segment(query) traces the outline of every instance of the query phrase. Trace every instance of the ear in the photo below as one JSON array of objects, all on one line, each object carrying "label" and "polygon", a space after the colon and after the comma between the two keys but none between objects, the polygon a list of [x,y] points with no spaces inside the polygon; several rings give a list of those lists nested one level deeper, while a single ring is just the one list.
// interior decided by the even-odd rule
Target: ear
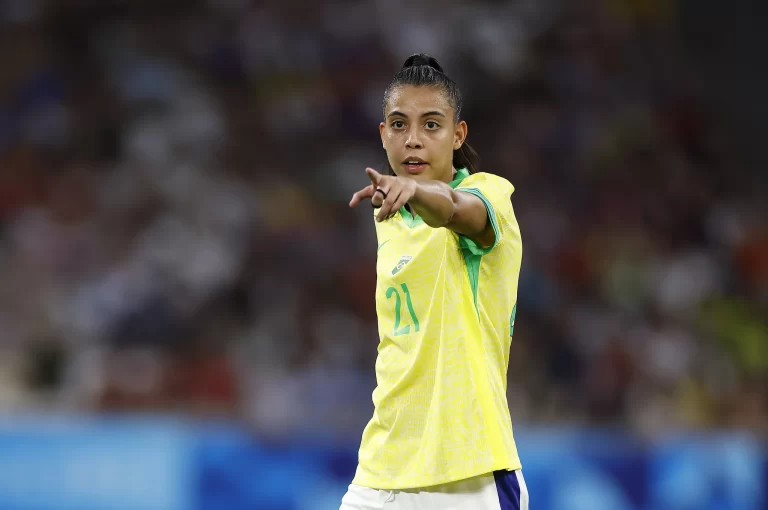
[{"label": "ear", "polygon": [[383,122],[381,122],[379,126],[380,131],[380,135],[382,143],[383,148],[386,150],[385,137],[384,138],[385,123]]},{"label": "ear", "polygon": [[458,150],[463,144],[466,139],[468,132],[468,127],[466,121],[462,120],[456,124],[454,134],[454,138],[453,149]]}]

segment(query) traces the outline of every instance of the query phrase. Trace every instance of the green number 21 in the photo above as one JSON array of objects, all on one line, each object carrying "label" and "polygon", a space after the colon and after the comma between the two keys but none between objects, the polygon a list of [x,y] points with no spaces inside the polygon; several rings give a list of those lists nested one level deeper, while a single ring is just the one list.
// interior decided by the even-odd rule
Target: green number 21
[{"label": "green number 21", "polygon": [[[389,287],[386,292],[387,299],[390,299],[394,293],[395,299],[395,313],[394,336],[404,335],[410,333],[410,325],[405,325],[401,327],[401,310],[402,302],[399,291],[394,287]],[[413,323],[415,332],[419,332],[419,322],[414,310],[407,285],[404,282],[401,286],[406,298],[407,307]]]}]

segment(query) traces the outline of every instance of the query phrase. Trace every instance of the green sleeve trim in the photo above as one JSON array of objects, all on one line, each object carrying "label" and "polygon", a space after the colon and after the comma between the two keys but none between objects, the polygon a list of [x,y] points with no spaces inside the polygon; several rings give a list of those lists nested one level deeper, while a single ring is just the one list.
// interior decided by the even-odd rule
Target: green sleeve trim
[{"label": "green sleeve trim", "polygon": [[514,327],[515,323],[516,309],[516,302],[515,304],[512,311],[510,319],[510,331],[509,336],[513,336]]},{"label": "green sleeve trim", "polygon": [[482,200],[485,206],[494,231],[495,237],[493,245],[485,248],[481,247],[474,241],[463,235],[459,235],[459,240],[461,247],[468,250],[475,255],[483,255],[487,254],[498,244],[500,237],[500,231],[494,207],[481,191],[476,188],[458,188],[457,191],[470,193],[476,196]]}]

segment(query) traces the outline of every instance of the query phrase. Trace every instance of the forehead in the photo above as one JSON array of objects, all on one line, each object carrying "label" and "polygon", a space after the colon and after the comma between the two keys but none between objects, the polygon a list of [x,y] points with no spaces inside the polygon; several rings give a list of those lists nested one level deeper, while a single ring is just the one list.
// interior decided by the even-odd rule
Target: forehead
[{"label": "forehead", "polygon": [[393,89],[385,108],[385,114],[395,110],[405,113],[407,115],[418,115],[425,111],[440,111],[446,113],[453,110],[443,90],[437,87],[429,86],[402,85]]}]

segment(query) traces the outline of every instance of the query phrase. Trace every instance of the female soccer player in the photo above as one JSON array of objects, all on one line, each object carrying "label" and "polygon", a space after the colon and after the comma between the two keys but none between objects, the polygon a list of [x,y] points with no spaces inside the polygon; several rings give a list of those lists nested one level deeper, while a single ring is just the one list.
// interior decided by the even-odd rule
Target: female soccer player
[{"label": "female soccer player", "polygon": [[522,252],[521,236],[510,198],[514,188],[507,180],[487,173],[476,173],[476,155],[466,142],[468,126],[461,118],[462,95],[434,58],[420,54],[409,57],[384,93],[384,121],[378,126],[391,171],[388,176],[366,168],[370,184],[353,195],[350,207],[370,198],[373,207],[378,240],[376,301],[380,339],[376,364],[377,386],[373,394],[375,411],[362,436],[357,471],[339,510],[401,509],[527,510],[528,496],[512,431],[506,395],[507,370]]}]

